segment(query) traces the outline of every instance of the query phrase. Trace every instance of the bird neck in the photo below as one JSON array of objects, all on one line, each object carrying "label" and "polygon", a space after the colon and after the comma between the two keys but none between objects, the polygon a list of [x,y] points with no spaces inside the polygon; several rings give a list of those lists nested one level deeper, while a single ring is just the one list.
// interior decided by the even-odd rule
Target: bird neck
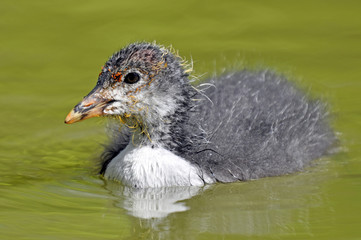
[{"label": "bird neck", "polygon": [[142,121],[134,132],[132,138],[133,144],[137,146],[147,146],[164,148],[178,154],[184,153],[190,151],[193,145],[195,135],[196,136],[200,134],[196,131],[199,130],[195,123],[191,123],[189,120],[195,104],[192,99],[197,93],[190,85],[189,88],[183,88],[181,93],[182,97],[175,102],[174,109],[164,116],[160,116],[156,111],[151,116],[159,116],[159,118],[151,118],[149,117]]}]

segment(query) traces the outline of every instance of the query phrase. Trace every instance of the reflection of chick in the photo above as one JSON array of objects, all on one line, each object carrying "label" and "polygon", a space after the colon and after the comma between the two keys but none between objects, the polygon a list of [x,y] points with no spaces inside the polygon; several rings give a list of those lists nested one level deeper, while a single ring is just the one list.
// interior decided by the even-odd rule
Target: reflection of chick
[{"label": "reflection of chick", "polygon": [[148,188],[138,188],[128,187],[115,183],[106,183],[106,189],[110,190],[113,195],[117,196],[116,205],[126,209],[130,215],[144,219],[159,218],[163,218],[172,213],[186,211],[190,208],[184,204],[183,200],[189,199],[206,189],[203,187],[190,186],[184,187],[170,187]]},{"label": "reflection of chick", "polygon": [[313,159],[322,156],[334,141],[334,136],[326,121],[327,115],[322,104],[317,101],[310,101],[289,82],[285,78],[267,70],[255,72],[245,70],[228,74],[212,80],[210,84],[203,84],[206,88],[198,90],[189,84],[188,66],[180,57],[163,47],[147,43],[137,43],[130,45],[113,55],[103,67],[96,86],[67,116],[66,123],[71,123],[95,116],[112,116],[119,119],[121,123],[130,129],[115,130],[113,140],[106,152],[102,172],[106,178],[122,181],[124,184],[136,187],[149,187],[202,185],[215,182],[231,182],[285,174],[299,171]]}]

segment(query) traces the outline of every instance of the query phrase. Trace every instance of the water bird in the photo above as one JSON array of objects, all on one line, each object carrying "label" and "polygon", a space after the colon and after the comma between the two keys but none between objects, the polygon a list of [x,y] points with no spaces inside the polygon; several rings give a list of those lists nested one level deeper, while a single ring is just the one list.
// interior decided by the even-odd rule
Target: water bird
[{"label": "water bird", "polygon": [[177,186],[200,186],[217,182],[227,183],[288,174],[302,170],[311,160],[319,158],[327,153],[335,140],[334,133],[329,125],[327,108],[321,101],[309,98],[282,75],[270,70],[243,70],[230,72],[213,78],[195,88],[192,84],[191,66],[173,50],[153,43],[142,42],[130,44],[112,55],[102,68],[95,87],[67,116],[65,120],[67,124],[98,116],[109,116],[118,123],[109,125],[110,140],[102,155],[102,166],[100,172],[105,179],[119,181],[128,186],[139,188]]}]

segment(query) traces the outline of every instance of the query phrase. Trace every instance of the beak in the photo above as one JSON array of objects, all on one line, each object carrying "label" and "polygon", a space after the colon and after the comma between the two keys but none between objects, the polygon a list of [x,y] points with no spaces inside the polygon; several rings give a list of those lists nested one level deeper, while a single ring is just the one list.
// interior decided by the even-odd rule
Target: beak
[{"label": "beak", "polygon": [[74,107],[66,117],[65,122],[66,124],[70,124],[84,120],[89,118],[101,116],[105,115],[103,111],[104,109],[110,101],[102,98],[96,97],[95,98],[94,94],[89,94],[91,95],[86,96],[83,100]]}]

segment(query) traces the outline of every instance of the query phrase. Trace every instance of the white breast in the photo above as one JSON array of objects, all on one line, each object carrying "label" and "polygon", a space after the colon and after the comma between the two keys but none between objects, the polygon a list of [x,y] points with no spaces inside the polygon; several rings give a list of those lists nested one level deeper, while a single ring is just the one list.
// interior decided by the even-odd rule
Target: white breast
[{"label": "white breast", "polygon": [[108,179],[120,181],[126,185],[142,188],[153,187],[178,186],[202,186],[213,181],[207,176],[203,175],[199,169],[184,159],[165,149],[161,148],[153,148],[148,146],[136,147],[131,143],[108,164],[104,177]]}]

